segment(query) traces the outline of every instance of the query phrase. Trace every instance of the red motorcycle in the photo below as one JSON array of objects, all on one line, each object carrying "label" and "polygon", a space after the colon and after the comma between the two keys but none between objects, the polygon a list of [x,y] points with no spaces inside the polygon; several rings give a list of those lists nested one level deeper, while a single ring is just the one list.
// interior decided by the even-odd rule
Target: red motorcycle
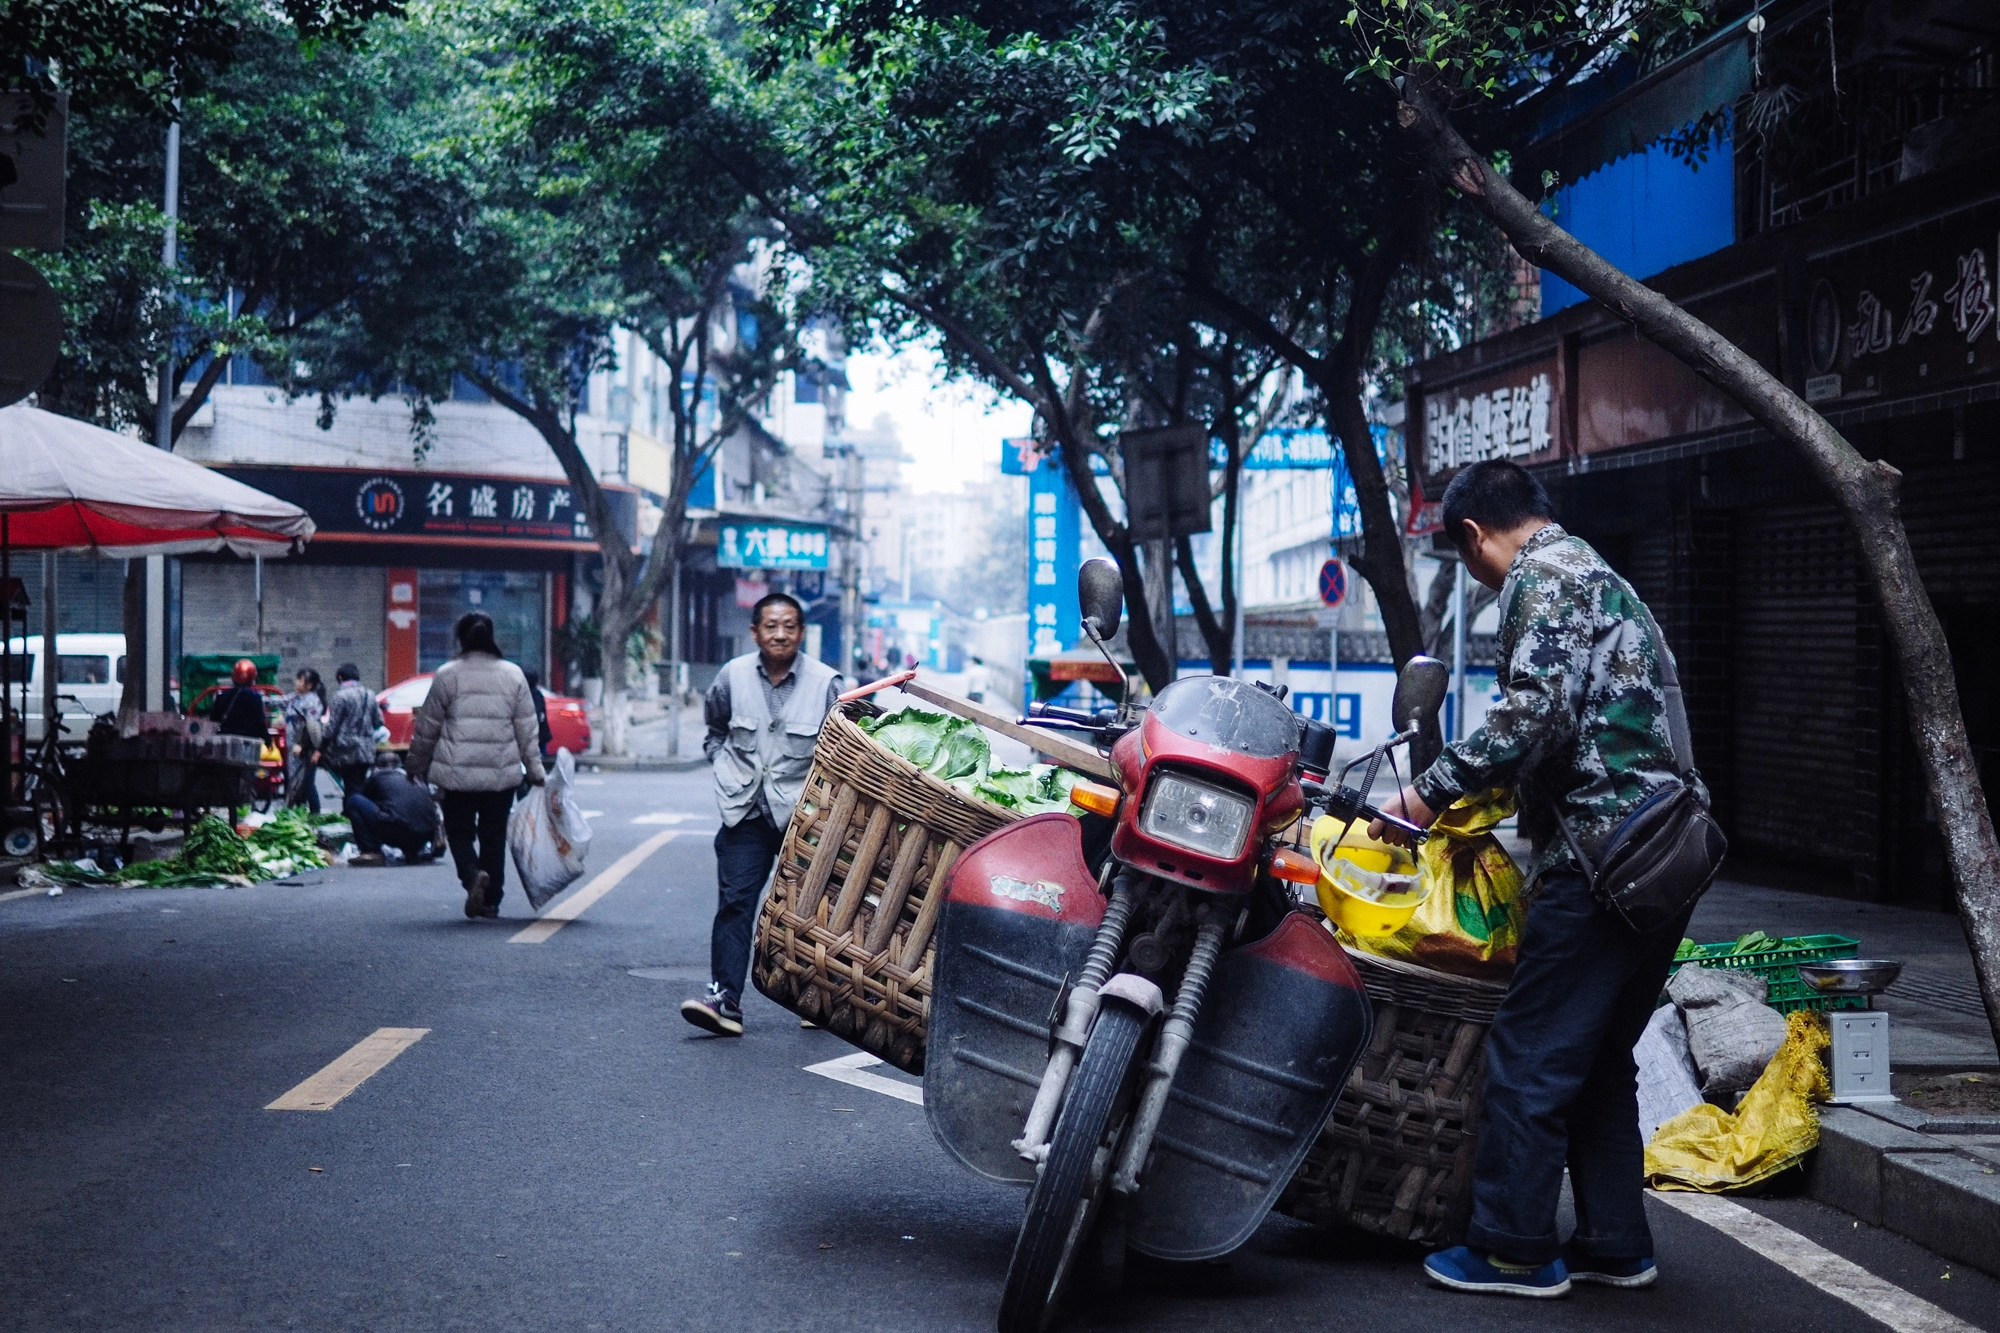
[{"label": "red motorcycle", "polygon": [[[1000,1308],[1001,1333],[1036,1333],[1047,1326],[1081,1257],[1101,1289],[1116,1289],[1128,1248],[1163,1260],[1198,1261],[1233,1251],[1256,1229],[1318,1135],[1372,1031],[1372,1012],[1355,969],[1325,927],[1294,909],[1287,883],[1316,883],[1314,859],[1280,839],[1310,809],[1323,805],[1344,818],[1385,818],[1420,836],[1411,825],[1368,806],[1361,789],[1322,786],[1334,752],[1332,728],[1292,712],[1276,690],[1220,676],[1173,682],[1136,721],[1122,708],[1093,715],[1035,708],[1025,722],[1085,732],[1109,751],[1120,785],[1079,784],[1072,801],[1098,818],[1049,813],[1025,819],[969,847],[953,867],[940,923],[924,1085],[925,1110],[938,1141],[967,1168],[993,1181],[1031,1185]],[[1393,709],[1399,732],[1372,759],[1409,740],[1441,704],[1447,677],[1442,663],[1419,657],[1403,668]],[[1122,582],[1113,564],[1088,561],[1078,579],[1086,632],[1101,649],[1120,621]]]}]

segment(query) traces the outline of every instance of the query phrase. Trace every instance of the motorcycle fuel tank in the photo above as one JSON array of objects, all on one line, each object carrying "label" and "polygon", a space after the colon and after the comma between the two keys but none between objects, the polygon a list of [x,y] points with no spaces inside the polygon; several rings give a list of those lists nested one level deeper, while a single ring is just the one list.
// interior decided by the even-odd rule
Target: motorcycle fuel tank
[{"label": "motorcycle fuel tank", "polygon": [[940,1144],[965,1166],[994,1182],[1032,1184],[1035,1170],[1010,1145],[1020,1135],[1049,1057],[1052,1012],[1066,980],[1083,967],[1106,906],[1085,861],[1079,822],[1069,814],[1051,813],[1026,818],[969,846],[953,866],[938,935],[929,1016],[923,1099],[927,1118]]},{"label": "motorcycle fuel tank", "polygon": [[1190,1047],[1175,1077],[1131,1217],[1129,1244],[1156,1258],[1187,1261],[1217,1257],[1240,1246],[1260,1224],[1316,1139],[1372,1034],[1372,1010],[1353,964],[1324,928],[1302,914],[1292,913],[1265,939],[1222,954],[1209,984]]}]

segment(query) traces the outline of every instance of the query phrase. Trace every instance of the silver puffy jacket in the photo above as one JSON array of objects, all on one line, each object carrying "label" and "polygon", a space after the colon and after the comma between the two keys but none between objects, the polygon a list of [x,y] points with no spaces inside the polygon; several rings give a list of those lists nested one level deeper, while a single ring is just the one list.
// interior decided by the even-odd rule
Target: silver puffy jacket
[{"label": "silver puffy jacket", "polygon": [[525,772],[535,782],[546,777],[539,753],[538,728],[530,688],[521,669],[511,662],[483,653],[469,653],[446,664],[437,670],[428,696],[417,714],[405,769],[415,781],[430,781],[443,791],[498,791],[518,786]]}]

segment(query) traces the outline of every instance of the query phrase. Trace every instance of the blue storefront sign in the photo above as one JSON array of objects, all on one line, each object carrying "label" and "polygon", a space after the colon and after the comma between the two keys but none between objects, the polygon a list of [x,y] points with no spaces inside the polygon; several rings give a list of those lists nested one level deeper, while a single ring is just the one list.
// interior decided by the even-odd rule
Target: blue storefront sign
[{"label": "blue storefront sign", "polygon": [[759,569],[821,570],[828,569],[830,542],[825,527],[764,520],[724,519],[718,524],[717,567],[722,568]]},{"label": "blue storefront sign", "polygon": [[1080,561],[1081,518],[1079,500],[1058,457],[1036,453],[1032,440],[1003,441],[1003,473],[1029,477],[1028,530],[1028,568],[1029,656],[1047,658],[1073,645],[1081,632],[1075,579]]}]

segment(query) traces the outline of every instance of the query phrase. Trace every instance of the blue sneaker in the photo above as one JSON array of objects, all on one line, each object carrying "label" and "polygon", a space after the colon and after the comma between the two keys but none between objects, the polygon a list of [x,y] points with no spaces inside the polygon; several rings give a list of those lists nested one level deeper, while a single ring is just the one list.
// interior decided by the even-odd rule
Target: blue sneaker
[{"label": "blue sneaker", "polygon": [[1657,1266],[1652,1256],[1636,1259],[1604,1259],[1591,1256],[1581,1251],[1573,1242],[1563,1247],[1561,1259],[1572,1281],[1629,1289],[1652,1286],[1659,1276]]},{"label": "blue sneaker", "polygon": [[1454,1290],[1538,1298],[1557,1298],[1568,1294],[1571,1287],[1570,1277],[1561,1258],[1557,1258],[1539,1266],[1511,1263],[1463,1245],[1429,1255],[1424,1262],[1425,1272],[1435,1283]]}]

